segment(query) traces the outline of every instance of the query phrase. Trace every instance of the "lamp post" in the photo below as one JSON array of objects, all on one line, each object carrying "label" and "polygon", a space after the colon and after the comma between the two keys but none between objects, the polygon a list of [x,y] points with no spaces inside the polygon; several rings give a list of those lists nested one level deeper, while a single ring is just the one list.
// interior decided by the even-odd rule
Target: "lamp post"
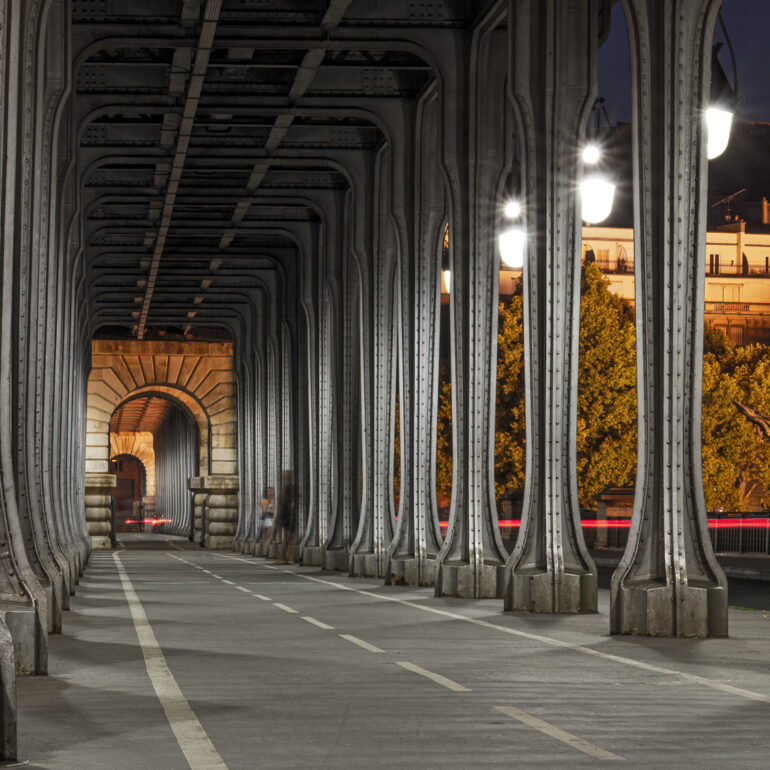
[{"label": "lamp post", "polygon": [[498,241],[500,255],[504,264],[513,269],[519,269],[523,267],[526,244],[526,231],[522,222],[523,207],[517,200],[511,200],[505,205],[503,214],[506,219],[511,221],[510,225],[499,234]]},{"label": "lamp post", "polygon": [[602,169],[603,151],[598,143],[590,143],[583,149],[582,156],[584,169],[588,169],[580,183],[581,218],[590,224],[597,224],[605,220],[611,214],[616,186],[607,172]]},{"label": "lamp post", "polygon": [[731,58],[734,79],[732,87],[719,60],[719,53],[723,45],[720,41],[712,46],[712,55],[710,105],[704,112],[707,132],[707,156],[710,161],[723,153],[729,142],[734,114],[737,106],[738,96],[737,73],[734,52],[720,12],[718,19],[726,39]]}]

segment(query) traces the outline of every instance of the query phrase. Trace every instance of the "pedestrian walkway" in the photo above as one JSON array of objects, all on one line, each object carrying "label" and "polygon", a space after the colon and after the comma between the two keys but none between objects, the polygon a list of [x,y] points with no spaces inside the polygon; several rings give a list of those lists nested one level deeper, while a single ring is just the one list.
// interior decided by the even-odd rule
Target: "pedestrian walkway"
[{"label": "pedestrian walkway", "polygon": [[766,768],[770,750],[770,612],[730,611],[731,639],[698,640],[608,637],[608,592],[600,591],[600,614],[564,617],[503,615],[500,602],[433,598],[433,590],[383,586],[381,582],[220,552],[205,552],[182,539],[146,536],[129,542],[127,550],[94,553],[65,620],[65,633],[50,639],[50,676],[19,681],[19,755],[32,768],[84,770],[388,767],[587,767],[622,761],[630,767]]}]

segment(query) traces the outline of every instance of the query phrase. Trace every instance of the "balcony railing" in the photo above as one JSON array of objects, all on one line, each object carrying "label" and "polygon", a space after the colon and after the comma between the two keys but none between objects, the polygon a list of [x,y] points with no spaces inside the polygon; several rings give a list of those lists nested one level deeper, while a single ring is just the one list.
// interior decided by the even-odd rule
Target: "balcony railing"
[{"label": "balcony railing", "polygon": [[[746,265],[742,264],[710,265],[707,256],[705,275],[712,278],[729,277],[762,278],[770,279],[770,264],[765,264],[764,260],[757,262],[750,262]],[[629,274],[634,275],[634,258],[627,257],[613,257],[607,258],[597,257],[593,260],[603,273],[618,275]]]}]

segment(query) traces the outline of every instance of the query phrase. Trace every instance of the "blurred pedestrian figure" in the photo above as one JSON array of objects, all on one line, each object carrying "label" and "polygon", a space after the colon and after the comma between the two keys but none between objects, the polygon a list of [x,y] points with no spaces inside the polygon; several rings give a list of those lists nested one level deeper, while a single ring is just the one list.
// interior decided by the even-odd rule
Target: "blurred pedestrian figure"
[{"label": "blurred pedestrian figure", "polygon": [[281,539],[281,561],[288,562],[293,561],[293,554],[291,550],[296,542],[296,511],[295,490],[291,471],[285,471],[282,475],[282,484],[276,524],[280,527]]},{"label": "blurred pedestrian figure", "polygon": [[266,544],[271,540],[274,522],[275,505],[274,488],[270,486],[264,488],[263,498],[260,503],[261,517],[261,524],[260,529],[262,542]]}]

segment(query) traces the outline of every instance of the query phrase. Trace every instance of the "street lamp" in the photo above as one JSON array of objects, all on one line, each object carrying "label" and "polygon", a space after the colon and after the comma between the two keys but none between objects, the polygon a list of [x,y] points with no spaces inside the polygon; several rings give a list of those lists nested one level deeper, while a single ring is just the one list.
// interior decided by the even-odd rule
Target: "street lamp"
[{"label": "street lamp", "polygon": [[583,178],[580,184],[580,192],[582,212],[581,218],[590,224],[598,224],[607,218],[611,212],[614,200],[615,188],[616,186],[607,175],[598,170],[602,155],[601,149],[598,144],[590,143],[583,149],[582,156],[584,166],[592,168]]},{"label": "street lamp", "polygon": [[504,217],[513,222],[506,229],[501,232],[498,238],[498,242],[501,259],[507,266],[513,269],[519,269],[523,268],[526,245],[526,232],[523,224],[519,221],[522,217],[523,209],[520,202],[515,199],[507,202],[504,208]]},{"label": "street lamp", "polygon": [[723,44],[719,42],[715,43],[712,49],[712,74],[711,83],[710,104],[704,113],[707,131],[707,156],[710,161],[723,153],[729,142],[734,113],[736,109],[738,88],[737,83],[737,72],[734,53],[720,12],[718,18],[726,39],[732,62],[734,81],[732,87],[720,62],[718,56]]},{"label": "street lamp", "polygon": [[444,285],[447,294],[451,294],[451,273],[449,255],[449,224],[448,221],[445,225],[442,242],[442,247],[441,268]]}]

